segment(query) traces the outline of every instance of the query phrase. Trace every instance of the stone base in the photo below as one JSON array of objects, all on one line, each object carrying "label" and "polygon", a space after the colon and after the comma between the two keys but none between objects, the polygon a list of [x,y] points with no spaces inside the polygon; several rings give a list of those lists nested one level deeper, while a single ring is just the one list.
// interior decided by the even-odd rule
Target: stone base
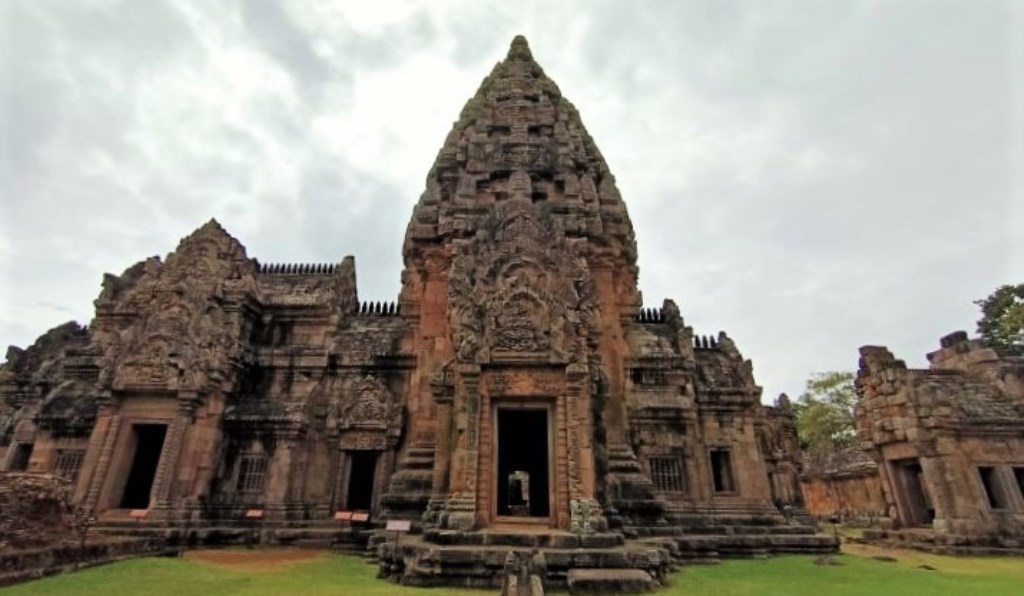
[{"label": "stone base", "polygon": [[901,530],[881,529],[866,529],[858,542],[896,548],[907,548],[940,554],[957,555],[1024,555],[1024,537],[1001,536],[995,535],[987,536],[937,533],[926,528],[914,528]]},{"label": "stone base", "polygon": [[653,591],[662,586],[646,572],[638,569],[571,569],[568,575],[568,586],[570,594],[615,594],[638,593]]},{"label": "stone base", "polygon": [[18,550],[8,550],[0,554],[0,587],[28,581],[55,574],[104,564],[132,557],[162,555],[173,555],[178,550],[168,547],[163,540],[123,538],[117,539],[106,539],[96,538],[82,544]]},{"label": "stone base", "polygon": [[617,533],[578,535],[555,531],[536,533],[492,532],[427,531],[423,536],[402,536],[396,543],[391,537],[377,547],[381,576],[397,583],[416,586],[453,586],[492,589],[500,588],[506,561],[511,551],[526,558],[535,550],[542,554],[546,564],[542,581],[546,590],[565,590],[569,588],[569,575],[571,571],[587,569],[593,570],[610,569],[637,571],[658,586],[674,567],[674,559],[661,544],[627,542]]},{"label": "stone base", "polygon": [[368,542],[374,531],[369,525],[343,523],[332,520],[323,520],[300,522],[290,522],[281,520],[227,521],[183,524],[148,518],[140,521],[114,520],[103,520],[91,530],[91,534],[98,535],[156,539],[173,546],[275,545],[299,546],[358,552],[365,552]]}]

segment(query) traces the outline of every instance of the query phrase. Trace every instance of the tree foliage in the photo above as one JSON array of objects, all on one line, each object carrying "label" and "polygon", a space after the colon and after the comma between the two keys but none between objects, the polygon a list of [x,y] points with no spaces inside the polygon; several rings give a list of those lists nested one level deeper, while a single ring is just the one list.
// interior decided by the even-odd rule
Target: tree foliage
[{"label": "tree foliage", "polygon": [[803,449],[813,456],[837,451],[852,444],[854,440],[854,410],[857,399],[854,387],[854,373],[846,371],[832,371],[814,374],[806,383],[805,391],[799,398],[794,407],[797,417],[797,427]]},{"label": "tree foliage", "polygon": [[1001,286],[985,299],[975,301],[982,311],[982,316],[977,323],[977,332],[989,345],[1014,353],[1024,353],[1024,284]]}]

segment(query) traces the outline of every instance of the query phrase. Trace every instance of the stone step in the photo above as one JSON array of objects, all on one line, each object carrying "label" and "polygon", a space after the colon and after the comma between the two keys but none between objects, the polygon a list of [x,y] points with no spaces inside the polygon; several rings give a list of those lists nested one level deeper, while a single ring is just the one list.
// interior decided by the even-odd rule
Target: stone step
[{"label": "stone step", "polygon": [[647,572],[639,569],[630,569],[607,568],[603,569],[573,569],[569,571],[567,581],[570,594],[621,594],[640,593],[653,591],[661,587]]},{"label": "stone step", "polygon": [[672,554],[683,560],[716,560],[722,557],[754,557],[775,554],[826,554],[838,552],[839,542],[831,535],[728,535],[726,536],[685,536],[674,539],[678,550]]},{"label": "stone step", "polygon": [[688,526],[666,525],[664,526],[628,526],[623,529],[631,535],[638,537],[705,536],[754,535],[816,535],[814,527],[800,525],[754,526],[706,525]]},{"label": "stone step", "polygon": [[426,530],[423,535],[424,542],[440,545],[497,546],[508,546],[526,548],[608,548],[625,545],[625,538],[619,533],[572,534],[565,532],[493,532],[489,531],[473,532],[465,532],[454,530]]}]

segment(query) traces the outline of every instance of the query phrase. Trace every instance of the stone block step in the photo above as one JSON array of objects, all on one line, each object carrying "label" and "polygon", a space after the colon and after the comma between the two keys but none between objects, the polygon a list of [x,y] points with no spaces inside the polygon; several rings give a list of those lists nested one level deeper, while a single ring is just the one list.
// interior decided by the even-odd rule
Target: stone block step
[{"label": "stone block step", "polygon": [[609,548],[625,545],[625,538],[619,533],[572,534],[564,532],[465,532],[453,530],[428,530],[422,535],[426,542],[441,545],[504,546],[527,548]]},{"label": "stone block step", "polygon": [[571,569],[568,573],[568,586],[570,594],[624,594],[650,592],[659,588],[660,584],[652,578],[650,574],[640,569],[627,569],[607,568],[605,569]]},{"label": "stone block step", "polygon": [[679,537],[675,540],[678,550],[674,555],[685,560],[716,560],[721,557],[754,557],[772,554],[825,554],[838,552],[839,544],[833,536],[825,535],[754,535],[704,536],[689,536]]}]

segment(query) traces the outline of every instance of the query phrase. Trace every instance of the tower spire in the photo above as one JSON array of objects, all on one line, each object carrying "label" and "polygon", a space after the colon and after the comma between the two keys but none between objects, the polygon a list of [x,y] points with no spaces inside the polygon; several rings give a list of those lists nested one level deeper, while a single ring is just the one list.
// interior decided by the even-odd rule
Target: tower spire
[{"label": "tower spire", "polygon": [[576,110],[533,57],[526,38],[518,34],[511,42],[506,58],[498,63],[466,104],[443,145],[427,178],[426,188],[417,205],[406,236],[406,258],[414,247],[446,242],[455,237],[466,237],[474,233],[477,219],[468,215],[510,200],[548,204],[573,234],[588,237],[630,265],[636,262],[634,231],[610,170]]}]

